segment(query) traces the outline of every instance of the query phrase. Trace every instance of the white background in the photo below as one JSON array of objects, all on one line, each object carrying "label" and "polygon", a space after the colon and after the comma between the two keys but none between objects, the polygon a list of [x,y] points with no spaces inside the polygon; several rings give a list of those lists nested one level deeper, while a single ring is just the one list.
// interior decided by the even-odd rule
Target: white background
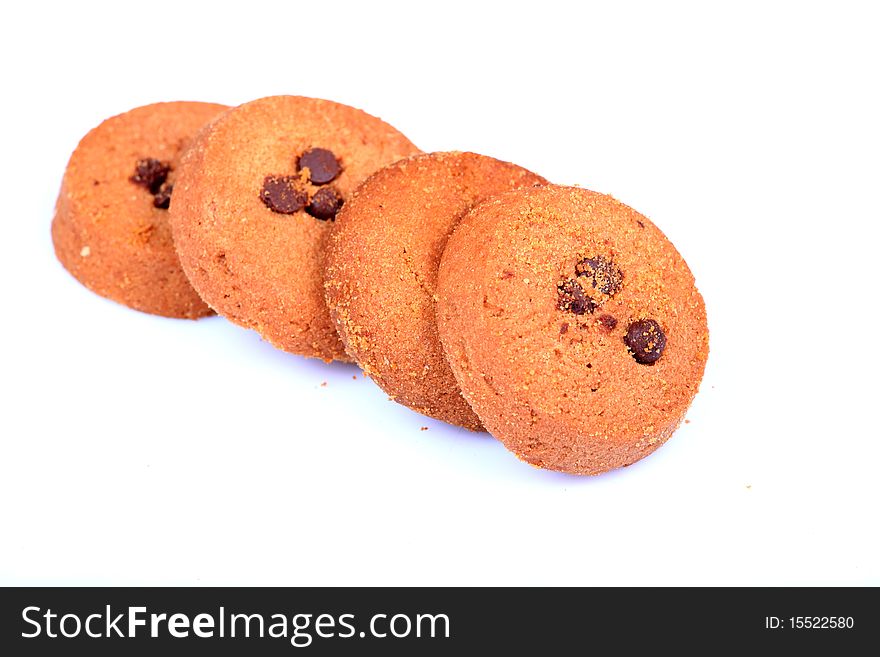
[{"label": "white background", "polygon": [[[3,69],[0,262],[2,281],[0,361],[0,582],[22,584],[228,584],[232,585],[483,584],[880,584],[878,378],[880,319],[878,315],[878,21],[867,3],[696,3],[409,3],[383,6],[314,0],[309,3],[57,3],[13,3],[4,10],[0,55]],[[236,103],[284,92],[330,98],[363,108],[397,126],[424,150],[469,149],[517,162],[561,183],[576,183],[614,195],[654,219],[687,258],[708,306],[712,349],[703,385],[684,426],[660,452],[629,468],[594,479],[537,471],[520,463],[494,440],[426,419],[392,403],[352,365],[328,365],[277,352],[254,335],[217,318],[188,323],[143,315],[99,298],[75,282],[55,260],[48,232],[65,161],[81,136],[104,118],[152,101],[184,99]]]}]

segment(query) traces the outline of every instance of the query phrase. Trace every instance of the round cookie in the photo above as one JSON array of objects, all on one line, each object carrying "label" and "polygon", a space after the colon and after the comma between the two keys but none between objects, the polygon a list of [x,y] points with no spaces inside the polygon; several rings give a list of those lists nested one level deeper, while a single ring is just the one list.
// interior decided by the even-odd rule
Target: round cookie
[{"label": "round cookie", "polygon": [[464,395],[487,429],[520,458],[536,466],[576,474],[597,474],[633,463],[659,447],[678,426],[697,391],[708,354],[708,333],[704,303],[685,261],[657,227],[639,213],[608,196],[578,188],[550,186],[513,191],[478,205],[463,217],[444,251],[438,278],[438,328],[449,362]]},{"label": "round cookie", "polygon": [[138,310],[163,316],[195,319],[212,313],[184,276],[172,242],[168,209],[180,159],[188,144],[203,125],[228,108],[221,105],[196,102],[168,102],[143,106],[106,120],[84,137],[71,156],[64,175],[51,229],[56,255],[65,268],[80,282],[98,294]]},{"label": "round cookie", "polygon": [[461,394],[446,360],[437,334],[434,297],[438,266],[446,242],[460,216],[472,205],[492,195],[525,186],[545,184],[545,179],[513,164],[468,152],[420,154],[385,167],[364,182],[338,215],[328,246],[325,273],[325,291],[331,314],[348,353],[377,384],[395,400],[423,414],[474,430],[482,430],[481,423]]},{"label": "round cookie", "polygon": [[174,238],[183,268],[195,288],[212,308],[237,324],[257,330],[265,339],[285,351],[326,360],[347,359],[324,302],[322,272],[325,241],[336,213],[357,185],[378,168],[419,151],[405,136],[381,120],[351,107],[324,100],[290,96],[274,96],[246,103],[221,116],[200,134],[182,165],[171,214]]}]

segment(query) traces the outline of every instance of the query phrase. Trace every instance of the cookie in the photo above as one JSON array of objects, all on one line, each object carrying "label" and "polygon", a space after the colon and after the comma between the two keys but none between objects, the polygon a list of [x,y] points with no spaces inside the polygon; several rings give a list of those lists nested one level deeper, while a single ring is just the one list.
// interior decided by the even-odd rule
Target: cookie
[{"label": "cookie", "polygon": [[328,245],[324,287],[331,314],[348,353],[391,398],[423,414],[477,431],[483,427],[463,397],[445,359],[437,333],[434,296],[438,269],[443,248],[458,219],[471,205],[493,195],[520,187],[547,183],[543,178],[513,164],[472,153],[455,152],[417,155],[386,167],[365,181],[339,214]]},{"label": "cookie", "polygon": [[359,110],[330,101],[292,96],[275,96],[246,103],[221,116],[200,134],[181,168],[171,211],[173,235],[183,268],[196,290],[213,309],[237,324],[258,331],[265,339],[285,351],[326,360],[347,359],[324,302],[322,272],[326,239],[336,214],[357,185],[378,168],[419,151],[407,138],[386,123]]},{"label": "cookie", "polygon": [[677,428],[697,391],[708,355],[708,333],[704,303],[686,263],[660,230],[645,217],[611,197],[577,188],[550,186],[512,191],[477,206],[464,216],[445,247],[438,276],[438,330],[453,372],[466,398],[487,429],[520,458],[536,466],[576,474],[597,474],[633,463],[660,447]]},{"label": "cookie", "polygon": [[228,108],[221,105],[196,102],[168,102],[143,106],[104,121],[82,139],[72,155],[64,175],[51,229],[56,255],[65,268],[85,286],[100,295],[140,311],[169,317],[198,318],[212,313],[185,278],[172,242],[168,209],[181,157],[194,136],[203,125]]}]

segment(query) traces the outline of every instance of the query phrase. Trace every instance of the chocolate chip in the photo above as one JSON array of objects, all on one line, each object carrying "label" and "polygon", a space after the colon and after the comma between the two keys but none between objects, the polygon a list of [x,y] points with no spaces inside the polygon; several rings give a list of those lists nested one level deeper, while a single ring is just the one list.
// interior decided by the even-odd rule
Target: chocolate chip
[{"label": "chocolate chip", "polygon": [[337,213],[343,204],[343,200],[340,194],[332,187],[325,187],[320,189],[313,195],[309,204],[306,208],[306,211],[315,218],[321,220],[334,220]]},{"label": "chocolate chip", "polygon": [[564,334],[568,332],[569,328],[569,324],[567,322],[563,322],[560,326],[560,334]]},{"label": "chocolate chip", "polygon": [[596,306],[595,302],[585,294],[582,287],[579,282],[573,279],[568,279],[558,284],[557,289],[559,297],[557,301],[557,308],[561,310],[568,311],[578,315],[582,315],[588,312],[591,313],[595,310]]},{"label": "chocolate chip", "polygon": [[592,287],[604,295],[613,296],[621,289],[623,277],[622,271],[609,259],[601,255],[590,258],[584,258],[576,265],[575,272],[580,277],[585,277],[592,282]]},{"label": "chocolate chip", "polygon": [[617,319],[611,315],[607,314],[603,314],[598,317],[598,321],[600,325],[604,328],[609,331],[613,331],[616,327],[618,323]]},{"label": "chocolate chip", "polygon": [[637,224],[638,224],[640,228],[645,228],[645,224],[640,220],[637,220]]},{"label": "chocolate chip", "polygon": [[666,345],[666,337],[658,323],[652,319],[634,321],[629,325],[624,341],[637,362],[641,364],[652,365],[661,357]]},{"label": "chocolate chip", "polygon": [[162,209],[168,209],[170,205],[171,197],[173,190],[173,184],[163,184],[159,190],[154,195],[153,205],[157,208]]},{"label": "chocolate chip", "polygon": [[144,186],[153,194],[157,193],[165,182],[171,170],[170,164],[153,158],[140,159],[136,163],[135,174],[130,178],[131,182]]},{"label": "chocolate chip", "polygon": [[264,180],[260,196],[263,203],[273,211],[282,214],[292,214],[304,208],[308,202],[308,195],[306,191],[299,187],[299,178],[294,176],[267,176]]},{"label": "chocolate chip", "polygon": [[308,167],[309,171],[309,178],[312,183],[316,185],[320,185],[328,183],[335,179],[341,173],[341,167],[338,160],[332,152],[326,149],[320,148],[312,148],[301,155],[298,161],[297,168],[298,171]]}]

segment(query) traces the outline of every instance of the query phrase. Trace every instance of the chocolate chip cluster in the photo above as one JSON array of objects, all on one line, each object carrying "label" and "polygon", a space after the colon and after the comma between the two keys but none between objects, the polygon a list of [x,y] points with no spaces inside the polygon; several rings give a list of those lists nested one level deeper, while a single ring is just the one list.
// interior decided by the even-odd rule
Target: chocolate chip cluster
[{"label": "chocolate chip cluster", "polygon": [[148,189],[153,196],[153,206],[161,209],[169,209],[173,185],[167,182],[168,176],[172,170],[170,163],[153,158],[145,158],[136,161],[135,172],[131,177],[130,181]]},{"label": "chocolate chip cluster", "polygon": [[582,259],[575,265],[575,276],[559,282],[557,287],[558,295],[557,308],[579,315],[587,313],[591,314],[606,301],[621,289],[623,280],[623,273],[610,259],[602,255]]},{"label": "chocolate chip cluster", "polygon": [[[303,209],[312,216],[322,221],[333,220],[343,203],[342,197],[336,188],[328,184],[340,175],[342,168],[336,156],[329,150],[321,148],[311,148],[300,155],[296,162],[297,175],[269,175],[265,177],[260,194],[260,198],[266,206],[274,212],[281,214],[293,214]],[[303,182],[304,175],[308,176],[308,181],[319,188],[310,194]]]},{"label": "chocolate chip cluster", "polygon": [[[593,257],[581,259],[575,266],[575,276],[561,281],[557,285],[557,309],[578,315],[592,314],[609,299],[620,291],[623,281],[623,273],[610,259],[602,255],[597,255]],[[666,336],[658,323],[652,319],[640,319],[629,324],[623,340],[636,362],[646,365],[652,365],[661,357],[666,345]],[[614,330],[618,323],[615,317],[603,313],[598,319],[599,325],[609,332]]]}]

